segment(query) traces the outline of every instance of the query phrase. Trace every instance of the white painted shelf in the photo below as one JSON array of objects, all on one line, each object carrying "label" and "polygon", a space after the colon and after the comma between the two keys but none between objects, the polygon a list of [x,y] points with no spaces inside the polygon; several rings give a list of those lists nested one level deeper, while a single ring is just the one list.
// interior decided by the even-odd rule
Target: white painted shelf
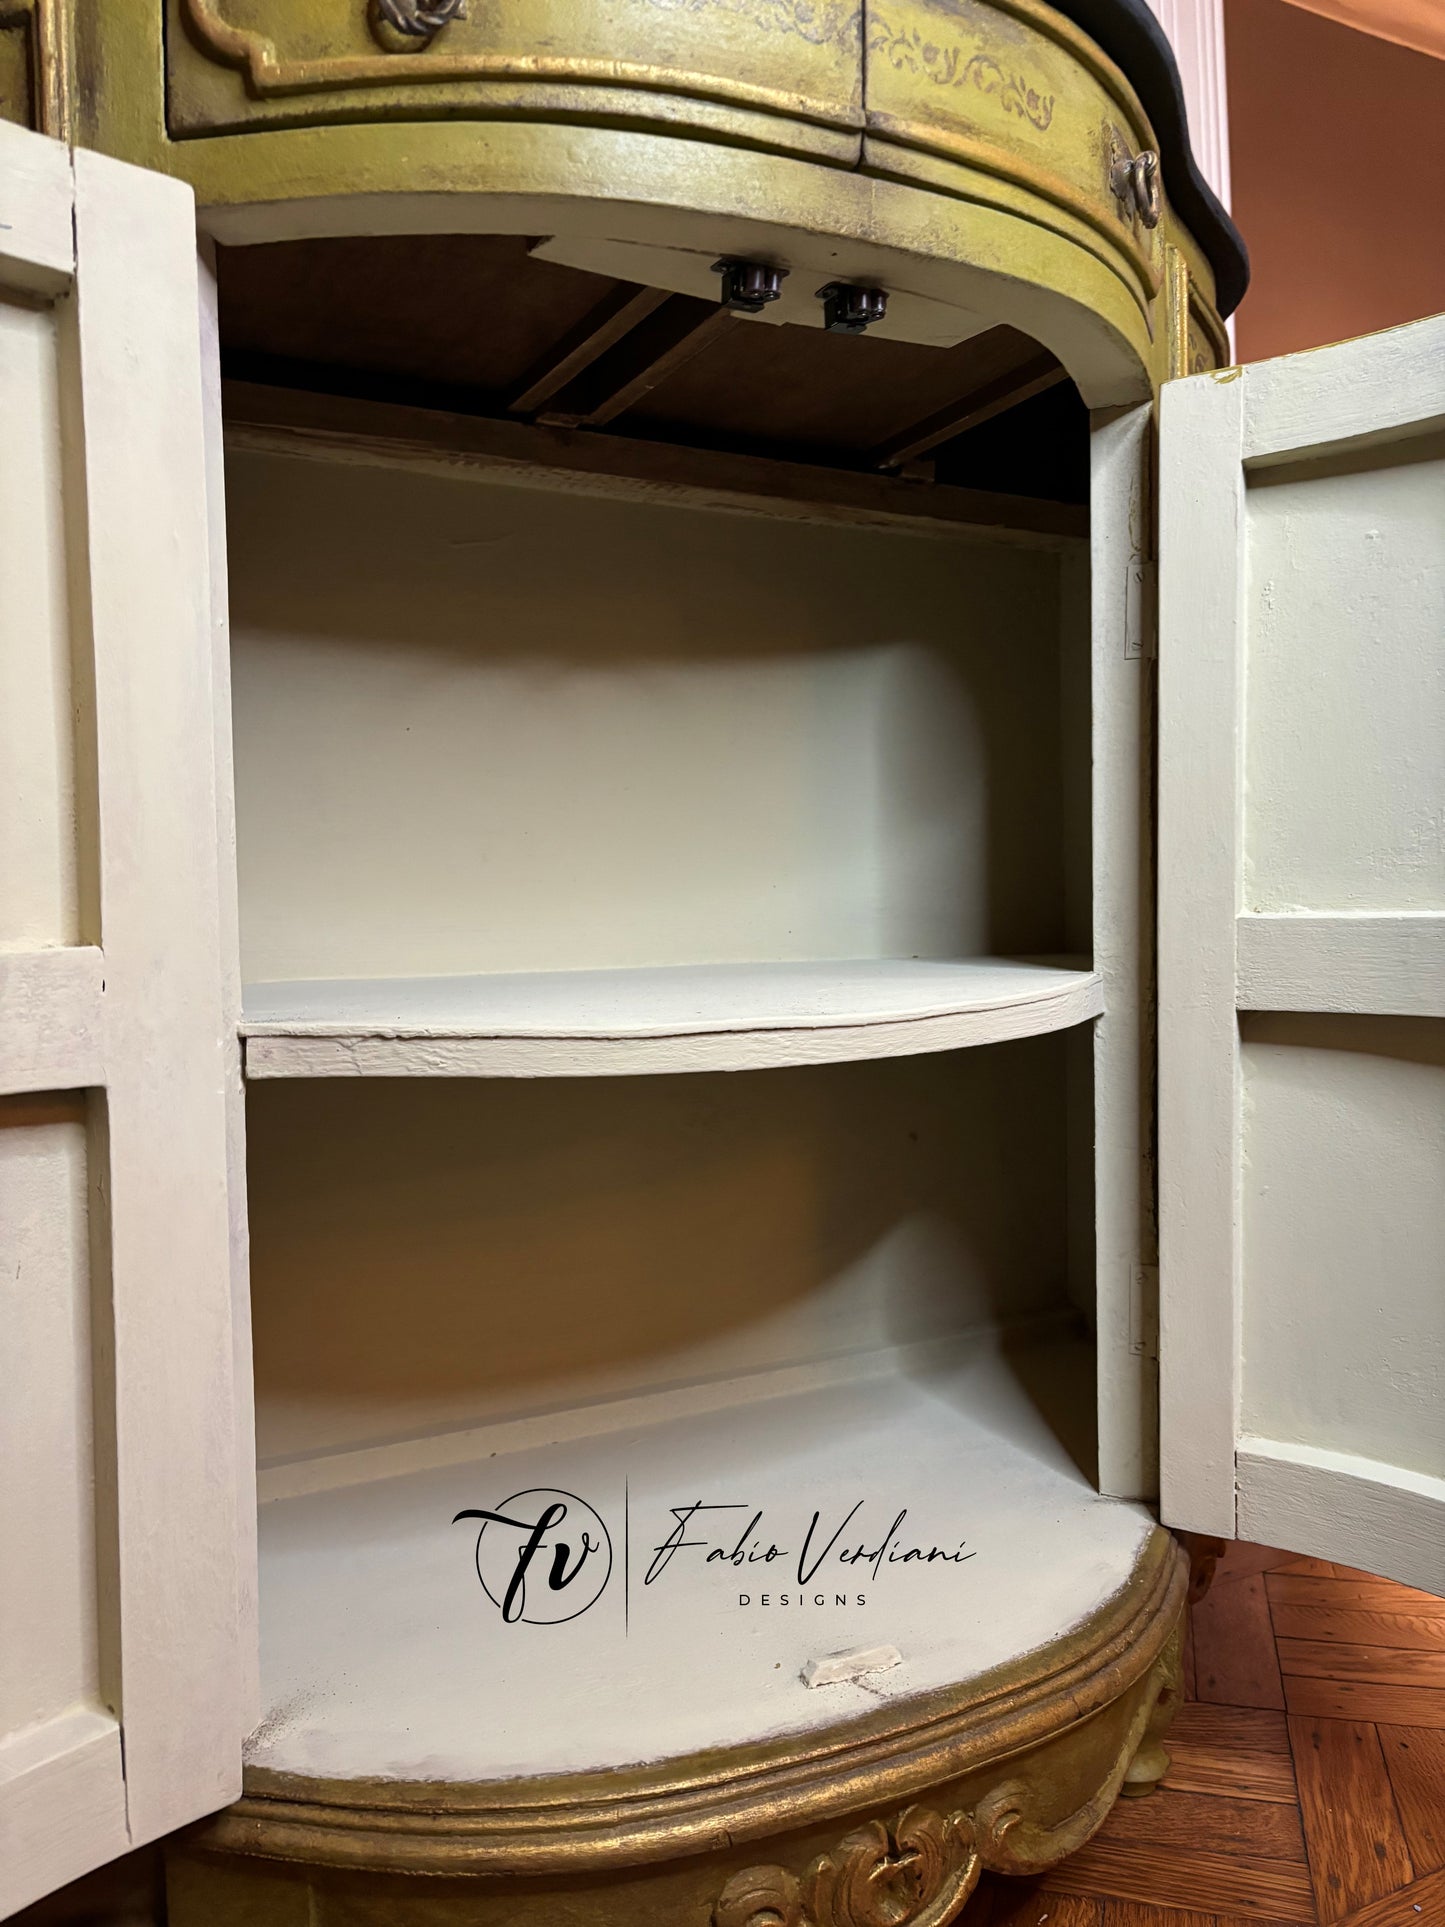
[{"label": "white painted shelf", "polygon": [[[620,1766],[831,1726],[900,1699],[967,1682],[1066,1634],[1124,1586],[1153,1527],[1145,1507],[1101,1498],[1058,1438],[1092,1430],[1094,1356],[1087,1344],[1057,1337],[1007,1352],[989,1335],[892,1357],[883,1369],[799,1385],[798,1374],[681,1388],[665,1395],[274,1468],[262,1484],[301,1491],[262,1503],[260,1521],[263,1719],[246,1753],[252,1766],[332,1777],[475,1780]],[[611,1574],[591,1605],[564,1623],[507,1623],[478,1580],[478,1524],[457,1513],[506,1507],[518,1517],[546,1502],[517,1496],[555,1490],[587,1502],[611,1537]],[[815,1551],[857,1507],[837,1546],[875,1548],[903,1512],[893,1547],[968,1553],[964,1560],[840,1562],[834,1553],[799,1587],[798,1561],[813,1512],[821,1516]],[[809,1689],[803,1669],[824,1655],[895,1646],[902,1663],[859,1680]],[[649,1585],[645,1577],[677,1514],[695,1503],[730,1508],[692,1517],[684,1536],[707,1544],[677,1551]],[[528,1581],[526,1612],[560,1613],[573,1600],[546,1587],[551,1547]],[[704,1554],[739,1541],[781,1557],[740,1567]],[[577,1554],[575,1520],[555,1529]]]},{"label": "white painted shelf", "polygon": [[1091,971],[1003,959],[938,960],[874,959],[496,975],[256,983],[245,990],[243,1026],[249,1078],[340,1076],[554,1076],[727,1070],[846,1061],[938,1051],[1040,1034],[1087,1021],[1102,1011],[1101,979]]}]

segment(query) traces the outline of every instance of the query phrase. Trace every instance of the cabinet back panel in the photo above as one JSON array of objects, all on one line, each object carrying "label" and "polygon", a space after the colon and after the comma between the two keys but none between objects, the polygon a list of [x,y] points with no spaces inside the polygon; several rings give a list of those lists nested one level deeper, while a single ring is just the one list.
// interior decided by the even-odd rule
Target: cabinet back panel
[{"label": "cabinet back panel", "polygon": [[1064,947],[1058,560],[1050,554],[569,496],[365,467],[246,454],[233,459],[228,480],[243,954],[247,979],[433,974],[753,960],[1048,951]]},{"label": "cabinet back panel", "polygon": [[1445,778],[1445,449],[1437,435],[1392,448],[1383,466],[1370,453],[1341,460],[1257,471],[1247,495],[1250,627],[1245,698],[1245,910],[1425,910],[1445,908],[1445,830],[1439,803]]},{"label": "cabinet back panel", "polygon": [[248,1100],[253,1292],[259,1447],[263,1463],[703,1379],[905,1345],[1062,1308],[1065,1268],[1064,1037],[1055,1036],[924,1058],[722,1076],[536,1081],[300,1081],[252,1086]]},{"label": "cabinet back panel", "polygon": [[1293,1015],[1244,1018],[1244,1116],[1243,1275],[1257,1284],[1244,1297],[1242,1420],[1245,1431],[1362,1456],[1445,1477],[1445,1424],[1440,1395],[1445,1365],[1445,1027],[1429,1019]]}]

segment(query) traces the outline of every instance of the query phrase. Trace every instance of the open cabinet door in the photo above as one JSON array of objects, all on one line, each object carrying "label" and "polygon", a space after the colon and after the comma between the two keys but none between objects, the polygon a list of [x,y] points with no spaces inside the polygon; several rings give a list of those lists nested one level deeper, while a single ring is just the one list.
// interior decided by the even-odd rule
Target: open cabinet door
[{"label": "open cabinet door", "polygon": [[1167,1524],[1276,1545],[1445,1592],[1445,317],[1325,349],[1169,384],[1162,397],[1160,652],[1160,1075],[1162,1505]]},{"label": "open cabinet door", "polygon": [[193,199],[182,185],[0,124],[0,1915],[236,1796],[251,1674],[237,1497],[240,1474],[227,1179],[228,1045],[224,1030],[203,389]]}]

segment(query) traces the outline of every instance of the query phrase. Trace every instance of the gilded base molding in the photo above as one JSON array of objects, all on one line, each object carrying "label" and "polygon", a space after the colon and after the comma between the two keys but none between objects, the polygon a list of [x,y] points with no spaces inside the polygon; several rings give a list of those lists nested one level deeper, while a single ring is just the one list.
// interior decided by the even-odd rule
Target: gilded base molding
[{"label": "gilded base molding", "polygon": [[1170,1536],[1156,1530],[1123,1591],[1070,1634],[998,1673],[831,1728],[713,1754],[608,1772],[492,1784],[341,1782],[251,1772],[243,1799],[168,1851],[172,1927],[356,1927],[495,1927],[716,1927],[941,1927],[964,1907],[983,1869],[1024,1876],[1045,1870],[1084,1844],[1122,1791],[1149,1792],[1168,1764],[1160,1739],[1177,1702],[1187,1561]]}]

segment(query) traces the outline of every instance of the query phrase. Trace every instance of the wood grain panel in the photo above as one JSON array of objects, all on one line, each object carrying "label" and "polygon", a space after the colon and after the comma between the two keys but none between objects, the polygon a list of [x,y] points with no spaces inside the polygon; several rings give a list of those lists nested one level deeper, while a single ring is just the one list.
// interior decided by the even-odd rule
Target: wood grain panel
[{"label": "wood grain panel", "polygon": [[[1325,1561],[1292,1558],[1266,1546],[1229,1546],[1198,1615],[1215,1672],[1254,1692],[1261,1672],[1258,1585],[1262,1576],[1285,1688],[1291,1699],[1319,1698],[1319,1713],[1287,1719],[1279,1710],[1222,1703],[1185,1703],[1167,1739],[1172,1765],[1163,1787],[1149,1799],[1120,1803],[1081,1854],[1010,1897],[1006,1913],[978,1913],[979,1927],[1074,1927],[1073,1905],[1087,1907],[1086,1927],[1281,1927],[1300,1921],[1330,1927],[1445,1927],[1445,1724],[1436,1717],[1442,1689],[1411,1682],[1435,1678],[1445,1651],[1445,1620],[1435,1599]],[[1426,1709],[1419,1719],[1379,1725],[1363,1706]]]},{"label": "wood grain panel", "polygon": [[1167,1743],[1172,1762],[1167,1784],[1170,1790],[1294,1804],[1296,1791],[1286,1720],[1280,1712],[1188,1704],[1181,1709],[1169,1733]]},{"label": "wood grain panel", "polygon": [[1285,1703],[1263,1575],[1256,1574],[1230,1582],[1216,1593],[1212,1590],[1194,1610],[1194,1637],[1197,1690],[1202,1702],[1283,1711]]},{"label": "wood grain panel", "polygon": [[1287,1606],[1276,1603],[1272,1606],[1272,1617],[1277,1640],[1313,1641],[1395,1649],[1410,1649],[1438,1653],[1445,1649],[1445,1629],[1439,1620],[1411,1613],[1387,1613],[1369,1609],[1356,1610],[1342,1607]]},{"label": "wood grain panel", "polygon": [[1373,1685],[1356,1682],[1321,1680],[1292,1676],[1286,1682],[1287,1706],[1291,1716],[1347,1721],[1362,1721],[1445,1729],[1445,1689]]},{"label": "wood grain panel", "polygon": [[1216,1568],[1214,1583],[1216,1587],[1224,1582],[1274,1570],[1294,1570],[1299,1564],[1312,1565],[1319,1562],[1298,1560],[1296,1554],[1276,1548],[1237,1540],[1229,1545]]},{"label": "wood grain panel", "polygon": [[1050,1886],[1064,1892],[1143,1901],[1159,1905],[1222,1911],[1253,1921],[1314,1923],[1317,1914],[1309,1874],[1304,1866],[1250,1855],[1178,1850],[1159,1856],[1144,1856],[1102,1835],[1049,1874]]},{"label": "wood grain panel", "polygon": [[1341,1719],[1291,1719],[1290,1727],[1311,1869],[1321,1922],[1338,1922],[1353,1910],[1409,1882],[1413,1871],[1378,1737],[1372,1726]]},{"label": "wood grain panel", "polygon": [[1410,1856],[1417,1874],[1445,1869],[1445,1731],[1387,1726],[1379,1728],[1379,1736]]},{"label": "wood grain panel", "polygon": [[1270,1606],[1327,1607],[1389,1612],[1431,1619],[1440,1624],[1445,1637],[1445,1599],[1382,1579],[1300,1576],[1281,1571],[1268,1575],[1266,1585]]},{"label": "wood grain panel", "polygon": [[1433,1927],[1437,1921],[1445,1920],[1445,1874],[1436,1873],[1402,1891],[1390,1895],[1350,1915],[1339,1927]]},{"label": "wood grain panel", "polygon": [[1193,1615],[1191,1611],[1186,1617],[1181,1647],[1181,1668],[1184,1695],[1187,1701],[1197,1700],[1197,1675],[1193,1631]]},{"label": "wood grain panel", "polygon": [[1212,1852],[1228,1852],[1305,1863],[1305,1844],[1298,1814],[1293,1805],[1176,1791],[1169,1784],[1149,1798],[1123,1802],[1109,1820],[1108,1837],[1114,1843],[1132,1842],[1168,1853],[1189,1852],[1204,1841]]},{"label": "wood grain panel", "polygon": [[1445,1687],[1445,1647],[1432,1650],[1397,1648],[1382,1644],[1365,1644],[1304,1638],[1281,1638],[1278,1643],[1279,1664],[1282,1674],[1400,1686]]},{"label": "wood grain panel", "polygon": [[963,1914],[968,1927],[1041,1927],[1104,1927],[1102,1903],[1093,1898],[1060,1893],[1044,1888],[1038,1880],[1021,1881],[986,1875],[985,1882]]},{"label": "wood grain panel", "polygon": [[[1103,1903],[1101,1927],[1262,1927],[1258,1920],[1246,1922],[1240,1917],[1162,1908],[1136,1901],[1112,1899]],[[1283,1924],[1264,1923],[1264,1927],[1283,1927]]]}]

